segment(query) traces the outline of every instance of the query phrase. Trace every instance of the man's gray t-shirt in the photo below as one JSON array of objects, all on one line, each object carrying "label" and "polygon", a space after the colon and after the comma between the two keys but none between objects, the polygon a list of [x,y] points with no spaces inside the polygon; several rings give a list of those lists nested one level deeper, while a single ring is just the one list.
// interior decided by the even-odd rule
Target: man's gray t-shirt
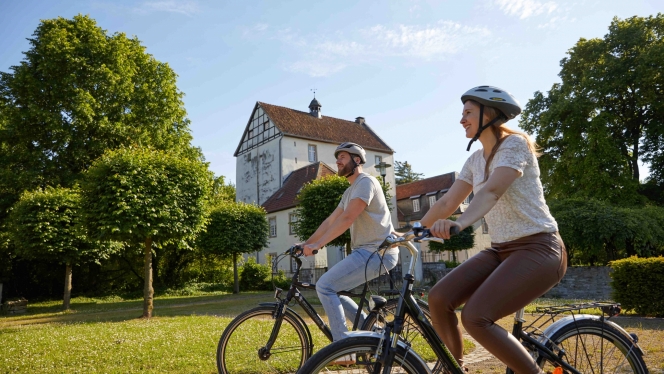
[{"label": "man's gray t-shirt", "polygon": [[390,213],[381,186],[376,178],[365,173],[360,173],[355,181],[344,193],[338,207],[345,210],[352,199],[359,198],[365,202],[367,206],[354,221],[350,228],[351,238],[351,247],[354,249],[360,248],[375,251],[378,247],[393,230]]}]

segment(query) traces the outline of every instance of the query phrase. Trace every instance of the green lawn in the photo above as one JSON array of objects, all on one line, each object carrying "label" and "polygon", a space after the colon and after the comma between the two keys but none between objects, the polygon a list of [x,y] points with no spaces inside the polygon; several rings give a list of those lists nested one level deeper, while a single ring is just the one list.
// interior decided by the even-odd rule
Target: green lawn
[{"label": "green lawn", "polygon": [[[272,302],[272,291],[236,295],[219,293],[208,295],[181,297],[156,297],[154,315],[151,320],[139,319],[142,309],[142,300],[126,300],[116,297],[99,299],[87,298],[72,298],[72,312],[59,312],[61,301],[55,301],[29,304],[28,313],[23,315],[0,314],[0,373],[20,372],[25,373],[135,373],[139,372],[216,373],[216,347],[221,333],[234,316],[255,306],[260,302]],[[662,324],[658,323],[644,331],[644,343],[649,344],[649,349],[660,359],[656,352],[661,343],[655,336],[661,334]],[[317,349],[328,343],[314,325],[310,325]],[[312,302],[316,302],[315,295],[307,290],[306,297]]]}]

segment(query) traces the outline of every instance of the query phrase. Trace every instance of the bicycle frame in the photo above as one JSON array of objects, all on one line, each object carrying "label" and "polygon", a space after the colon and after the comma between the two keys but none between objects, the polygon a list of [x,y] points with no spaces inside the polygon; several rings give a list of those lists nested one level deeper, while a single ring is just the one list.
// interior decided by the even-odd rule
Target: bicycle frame
[{"label": "bicycle frame", "polygon": [[[276,303],[262,303],[259,305],[275,305],[275,310],[274,317],[275,323],[265,347],[268,352],[276,340],[288,306],[293,299],[299,304],[306,313],[329,340],[333,341],[332,333],[329,327],[306,299],[298,287],[305,289],[316,290],[315,284],[308,283],[299,281],[299,274],[302,263],[301,259],[296,256],[291,255],[297,264],[290,286],[285,298],[281,298],[282,289],[276,288],[274,297],[280,302]],[[368,281],[364,285],[362,293],[359,294],[345,291],[338,292],[338,295],[352,297],[359,297],[360,301],[352,328],[353,331],[358,328],[359,320],[365,304],[368,305],[366,298],[369,288]],[[310,337],[310,347],[313,348],[313,343]]]},{"label": "bicycle frame", "polygon": [[418,252],[417,248],[408,240],[402,240],[398,244],[406,247],[411,252],[411,259],[408,272],[404,277],[403,289],[397,307],[392,331],[387,330],[383,335],[383,340],[387,336],[390,343],[389,347],[385,347],[376,353],[380,356],[383,349],[387,348],[386,354],[383,358],[379,359],[383,364],[383,373],[390,373],[392,363],[403,327],[403,323],[407,312],[413,317],[426,339],[438,358],[442,360],[445,366],[451,374],[464,374],[462,369],[449,350],[442,341],[424,315],[412,294],[412,287],[415,279],[413,275]]}]

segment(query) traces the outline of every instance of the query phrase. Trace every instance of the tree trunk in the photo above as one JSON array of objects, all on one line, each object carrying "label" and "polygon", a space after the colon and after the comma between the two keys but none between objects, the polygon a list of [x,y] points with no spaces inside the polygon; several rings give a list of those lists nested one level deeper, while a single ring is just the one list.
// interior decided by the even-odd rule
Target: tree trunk
[{"label": "tree trunk", "polygon": [[234,286],[233,293],[235,294],[239,293],[239,281],[237,265],[237,253],[233,253],[233,259],[234,279]]},{"label": "tree trunk", "polygon": [[144,257],[144,291],[143,318],[151,318],[152,314],[153,306],[153,300],[154,290],[152,286],[152,253],[151,249],[152,239],[148,237],[145,242]]},{"label": "tree trunk", "polygon": [[0,305],[2,305],[2,297],[3,283],[0,283]]},{"label": "tree trunk", "polygon": [[72,284],[72,267],[71,262],[66,262],[66,270],[64,286],[64,295],[63,306],[64,310],[70,310],[70,304]]}]

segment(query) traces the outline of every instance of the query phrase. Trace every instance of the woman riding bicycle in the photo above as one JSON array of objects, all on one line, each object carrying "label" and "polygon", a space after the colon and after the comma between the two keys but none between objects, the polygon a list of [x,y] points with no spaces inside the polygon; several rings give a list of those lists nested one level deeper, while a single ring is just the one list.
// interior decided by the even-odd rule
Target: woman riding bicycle
[{"label": "woman riding bicycle", "polygon": [[[458,361],[463,364],[463,343],[455,309],[465,303],[460,316],[466,331],[491,353],[519,374],[541,373],[534,360],[514,337],[494,322],[516,312],[553,287],[565,275],[567,255],[555,221],[551,215],[544,199],[539,170],[537,145],[524,133],[510,129],[504,123],[520,114],[521,106],[507,91],[491,86],[480,86],[467,91],[461,98],[463,105],[461,123],[470,142],[467,151],[477,139],[483,146],[469,157],[452,187],[423,217],[421,224],[430,228],[434,236],[449,239],[451,226],[458,226],[460,231],[485,217],[493,245],[466,261],[443,278],[430,290],[429,297],[432,323],[436,331]],[[455,222],[447,219],[474,190],[474,198],[464,212]]]}]

